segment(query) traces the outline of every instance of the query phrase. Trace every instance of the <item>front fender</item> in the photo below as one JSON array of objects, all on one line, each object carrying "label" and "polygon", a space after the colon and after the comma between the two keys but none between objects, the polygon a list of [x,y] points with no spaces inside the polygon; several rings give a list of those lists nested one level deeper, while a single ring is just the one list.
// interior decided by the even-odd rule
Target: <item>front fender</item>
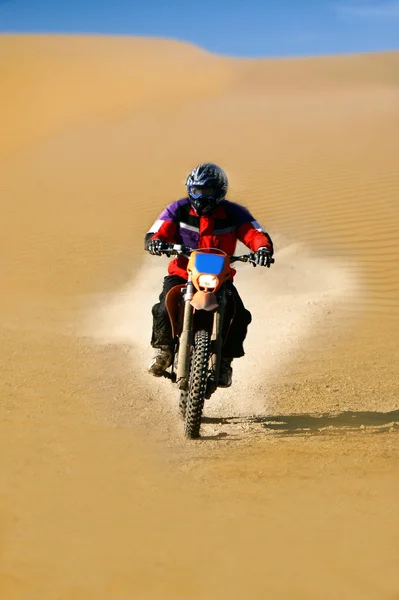
[{"label": "front fender", "polygon": [[190,303],[196,310],[212,311],[218,308],[219,304],[216,297],[215,293],[201,291],[197,291],[193,297]]}]

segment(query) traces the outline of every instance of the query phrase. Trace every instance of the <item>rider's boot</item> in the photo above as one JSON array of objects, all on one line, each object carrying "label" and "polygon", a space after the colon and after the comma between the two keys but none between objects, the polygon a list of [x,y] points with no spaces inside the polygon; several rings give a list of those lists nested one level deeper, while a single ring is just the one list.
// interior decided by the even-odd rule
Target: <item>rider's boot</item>
[{"label": "rider's boot", "polygon": [[149,373],[156,377],[161,377],[169,366],[171,365],[173,356],[172,349],[168,346],[161,346],[155,350],[156,352],[152,361],[148,369]]},{"label": "rider's boot", "polygon": [[233,359],[229,358],[221,357],[221,361],[219,374],[218,387],[226,388],[232,386],[232,369],[231,364]]}]

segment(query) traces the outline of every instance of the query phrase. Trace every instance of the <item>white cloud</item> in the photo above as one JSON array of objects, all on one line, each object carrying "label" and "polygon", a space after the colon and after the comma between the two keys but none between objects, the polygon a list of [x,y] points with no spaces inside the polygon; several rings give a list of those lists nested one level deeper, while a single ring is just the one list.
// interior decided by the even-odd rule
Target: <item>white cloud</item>
[{"label": "white cloud", "polygon": [[393,0],[389,2],[367,2],[363,0],[359,1],[354,1],[336,4],[335,2],[334,7],[339,14],[358,17],[373,17],[390,18],[399,17],[399,0]]}]

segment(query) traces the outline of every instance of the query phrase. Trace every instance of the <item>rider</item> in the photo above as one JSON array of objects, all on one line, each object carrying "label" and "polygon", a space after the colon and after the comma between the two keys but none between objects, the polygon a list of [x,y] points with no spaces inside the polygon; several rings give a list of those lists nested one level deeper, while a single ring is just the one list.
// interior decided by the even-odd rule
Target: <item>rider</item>
[{"label": "rider", "polygon": [[[217,248],[233,256],[238,239],[254,253],[254,261],[261,266],[267,266],[269,258],[273,255],[273,245],[269,236],[245,207],[227,200],[228,179],[224,171],[217,164],[205,163],[197,166],[188,176],[186,182],[188,197],[172,203],[167,206],[146,235],[144,248],[152,254],[160,256],[165,246],[165,242],[182,244],[191,248]],[[163,289],[159,297],[159,302],[152,307],[153,325],[151,344],[157,350],[149,369],[150,373],[159,378],[172,363],[173,343],[171,325],[165,305],[165,296],[171,288],[187,281],[187,258],[181,255],[169,262],[168,275],[164,278]],[[233,283],[228,281],[228,299],[225,320],[229,328],[225,329],[219,380],[219,387],[230,387],[232,380],[231,360],[244,355],[243,344],[252,315],[245,307]],[[232,268],[232,276],[236,272]]]}]

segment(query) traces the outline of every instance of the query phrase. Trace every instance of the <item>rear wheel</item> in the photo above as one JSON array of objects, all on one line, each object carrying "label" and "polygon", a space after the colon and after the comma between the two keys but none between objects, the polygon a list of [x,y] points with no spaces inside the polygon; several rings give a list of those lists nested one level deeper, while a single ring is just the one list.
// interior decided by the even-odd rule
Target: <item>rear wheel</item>
[{"label": "rear wheel", "polygon": [[190,439],[194,439],[199,437],[202,413],[207,390],[207,385],[210,350],[210,333],[204,329],[196,332],[194,340],[194,351],[192,356],[190,373],[189,388],[186,405],[184,429],[185,436]]}]

